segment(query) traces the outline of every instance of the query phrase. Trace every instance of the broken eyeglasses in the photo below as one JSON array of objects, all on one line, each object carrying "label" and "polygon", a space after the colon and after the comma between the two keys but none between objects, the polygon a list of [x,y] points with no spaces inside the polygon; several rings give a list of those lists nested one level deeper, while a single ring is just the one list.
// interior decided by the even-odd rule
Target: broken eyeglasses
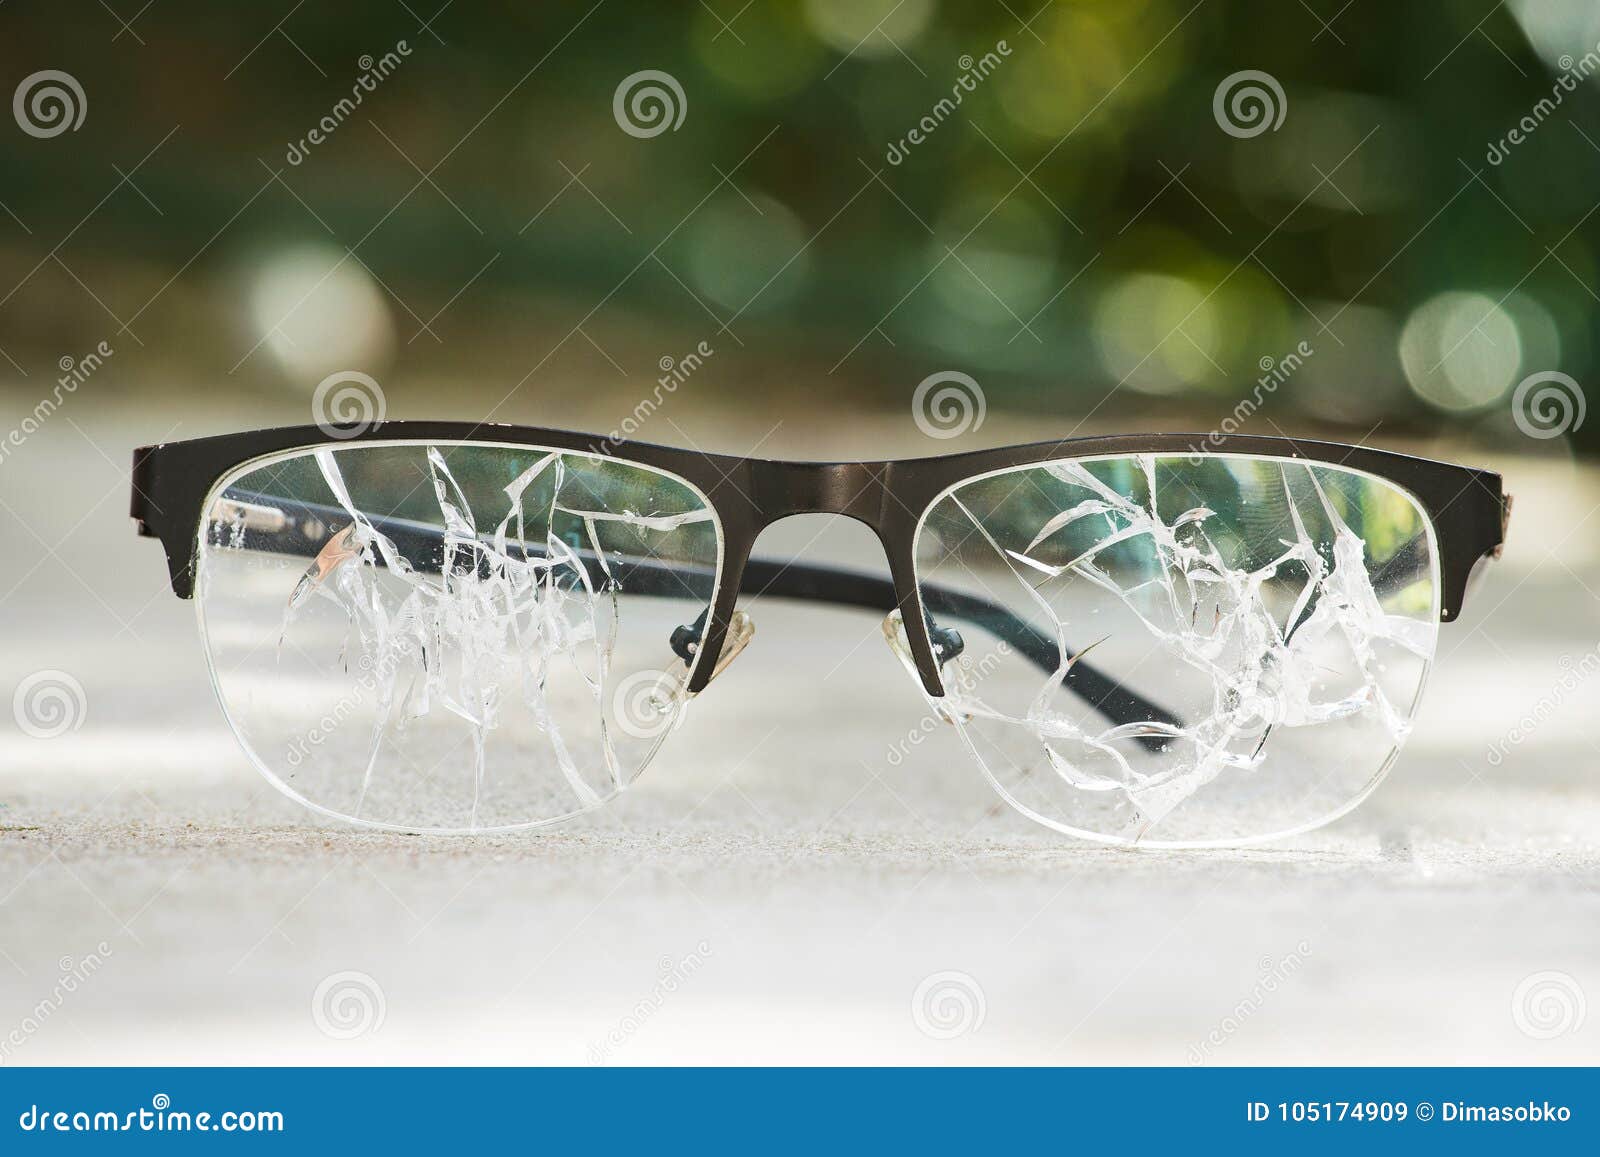
[{"label": "broken eyeglasses", "polygon": [[[754,631],[736,603],[744,592],[881,611],[890,646],[1005,800],[1050,828],[1104,842],[1173,846],[1233,844],[1299,832],[1331,820],[1361,801],[1388,771],[1410,731],[1441,623],[1457,617],[1470,571],[1501,546],[1510,501],[1491,472],[1358,447],[1275,438],[1154,435],[1092,438],[898,462],[784,462],[721,456],[545,429],[397,421],[367,430],[282,429],[167,444],[136,451],[133,510],[142,533],[162,539],[176,594],[195,600],[218,697],[243,746],[271,783],[316,811],[363,824],[410,831],[481,832],[550,824],[599,806],[635,779],[696,695],[729,666]],[[887,554],[889,577],[749,557],[757,535],[784,516],[821,512],[855,517],[875,531]]]}]

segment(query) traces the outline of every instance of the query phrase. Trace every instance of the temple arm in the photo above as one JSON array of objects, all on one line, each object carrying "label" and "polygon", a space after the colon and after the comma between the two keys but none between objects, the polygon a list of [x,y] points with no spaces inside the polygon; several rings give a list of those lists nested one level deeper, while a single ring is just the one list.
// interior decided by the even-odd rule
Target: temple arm
[{"label": "temple arm", "polygon": [[[890,612],[899,606],[897,593],[891,580],[827,566],[750,559],[742,577],[741,592],[813,600]],[[942,617],[984,627],[1044,672],[1053,673],[1062,665],[1057,642],[994,601],[926,582],[919,587],[926,609],[934,619],[930,626],[941,662],[954,657],[961,649],[960,636],[933,625]],[[1113,724],[1153,721],[1181,727],[1180,720],[1074,654],[1068,656],[1072,661],[1062,684]]]},{"label": "temple arm", "polygon": [[[240,529],[232,540],[242,547],[315,558],[350,515],[340,507],[230,489],[223,501],[233,506]],[[899,608],[898,595],[890,579],[827,566],[750,558],[739,584],[742,593],[822,602],[888,612]],[[1062,657],[1057,642],[994,601],[934,584],[921,584],[920,592],[928,613],[983,627],[1048,674],[1060,670]],[[1181,720],[1073,654],[1062,684],[1114,725],[1150,722],[1182,726]],[[703,587],[716,579],[712,567],[647,559],[607,557],[609,574],[627,594],[698,600],[697,586],[684,580],[698,577]],[[367,523],[390,540],[413,569],[437,574],[442,564],[443,529],[424,521],[366,514]],[[953,658],[962,650],[960,635],[929,622],[940,662]],[[601,585],[607,577],[592,549],[574,549],[594,585]],[[683,654],[679,636],[690,641],[700,638],[703,621],[674,633],[674,649]],[[1152,748],[1166,742],[1159,736],[1139,740]],[[506,543],[530,557],[537,557],[523,543]],[[488,567],[487,552],[479,552],[478,567]]]}]

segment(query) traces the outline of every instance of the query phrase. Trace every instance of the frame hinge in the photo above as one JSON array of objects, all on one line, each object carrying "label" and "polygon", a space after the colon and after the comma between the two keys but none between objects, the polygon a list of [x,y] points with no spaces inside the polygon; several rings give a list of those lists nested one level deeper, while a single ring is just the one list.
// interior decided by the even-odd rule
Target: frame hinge
[{"label": "frame hinge", "polygon": [[148,494],[150,482],[149,465],[154,447],[139,447],[134,450],[131,477],[130,515],[138,523],[138,534],[147,537],[157,537],[156,532],[149,526],[147,519],[154,505]]},{"label": "frame hinge", "polygon": [[1498,559],[1502,557],[1507,536],[1513,504],[1513,495],[1504,492],[1501,499],[1500,526],[1500,540],[1492,550],[1492,557]]}]

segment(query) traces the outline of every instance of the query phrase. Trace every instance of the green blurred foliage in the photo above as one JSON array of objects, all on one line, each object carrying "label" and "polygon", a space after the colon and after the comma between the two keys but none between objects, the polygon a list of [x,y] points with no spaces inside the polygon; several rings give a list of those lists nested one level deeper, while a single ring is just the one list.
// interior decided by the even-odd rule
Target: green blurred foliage
[{"label": "green blurred foliage", "polygon": [[[424,28],[434,6],[374,0],[334,5],[155,3],[122,30],[104,5],[15,0],[0,10],[7,91],[43,67],[70,71],[89,96],[83,129],[47,140],[0,131],[0,250],[12,295],[0,308],[0,347],[91,342],[111,311],[124,320],[171,276],[201,286],[260,256],[307,244],[353,249],[382,286],[472,315],[507,294],[565,301],[575,316],[623,311],[719,341],[721,324],[778,361],[797,348],[895,406],[923,372],[951,367],[978,376],[994,404],[1109,415],[1164,405],[1220,416],[1302,341],[1315,349],[1272,401],[1277,420],[1509,429],[1509,390],[1527,373],[1560,369],[1582,381],[1593,372],[1600,77],[1585,79],[1495,165],[1487,154],[1557,86],[1559,55],[1595,51],[1592,4],[1551,0],[1498,7],[1170,0],[1062,0],[1042,5],[824,0],[447,6]],[[86,323],[28,311],[25,277],[62,239],[66,262],[128,270],[129,290],[73,297]],[[623,78],[648,68],[672,74],[686,99],[682,127],[644,140],[619,130],[612,99]],[[1219,83],[1240,69],[1270,72],[1286,94],[1281,127],[1245,139],[1221,131],[1212,104]],[[380,57],[405,40],[411,54],[297,165],[287,157],[358,81],[364,55]],[[986,54],[998,61],[949,112],[935,111]],[[418,326],[393,306],[403,338]]]}]

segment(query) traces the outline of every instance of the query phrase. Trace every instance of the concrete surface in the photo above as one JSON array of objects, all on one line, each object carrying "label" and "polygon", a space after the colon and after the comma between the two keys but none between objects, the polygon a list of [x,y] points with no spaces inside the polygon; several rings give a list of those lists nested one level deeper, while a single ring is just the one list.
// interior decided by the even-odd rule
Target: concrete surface
[{"label": "concrete surface", "polygon": [[[235,747],[211,695],[189,605],[170,597],[157,544],[135,538],[126,514],[126,450],[173,427],[170,411],[77,404],[0,465],[0,524],[9,557],[0,586],[3,698],[39,669],[69,671],[85,688],[80,726],[52,739],[30,737],[0,709],[0,1063],[789,1062],[1033,1063],[1600,1062],[1600,1012],[1578,1017],[1600,993],[1600,774],[1594,725],[1600,686],[1582,662],[1597,646],[1600,476],[1553,457],[1499,460],[1520,500],[1510,551],[1473,594],[1463,622],[1449,626],[1416,733],[1394,774],[1363,807],[1331,828],[1269,849],[1188,854],[1117,851],[1061,839],[1000,808],[949,733],[893,757],[925,710],[868,616],[756,601],[757,640],[694,710],[632,793],[601,813],[547,834],[472,840],[373,835],[319,822],[270,790]],[[810,518],[773,529],[764,548],[880,565],[863,529]],[[764,431],[697,417],[686,410],[658,438],[747,450]],[[329,1032],[329,977],[358,972],[352,1040]],[[249,425],[258,414],[188,415],[179,437]],[[791,428],[762,452],[807,454],[819,439]],[[842,455],[894,440],[853,425]],[[100,963],[64,994],[57,978],[93,952]],[[995,417],[983,434],[993,444],[1030,436]]]}]

